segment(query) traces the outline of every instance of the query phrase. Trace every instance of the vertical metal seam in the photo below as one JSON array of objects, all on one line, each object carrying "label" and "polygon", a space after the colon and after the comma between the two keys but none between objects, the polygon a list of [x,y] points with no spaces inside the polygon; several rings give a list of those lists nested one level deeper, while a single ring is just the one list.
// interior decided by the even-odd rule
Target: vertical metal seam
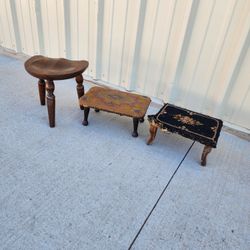
[{"label": "vertical metal seam", "polygon": [[[20,33],[19,29],[17,16],[15,2],[14,0],[10,0],[10,6],[12,19],[14,31],[15,40],[16,42],[16,46],[17,52],[22,52],[22,43],[20,37]],[[6,8],[6,13],[7,13],[7,9]],[[10,31],[10,26],[9,29]],[[6,5],[4,6],[6,7]]]},{"label": "vertical metal seam", "polygon": [[39,44],[39,50],[40,54],[45,54],[44,41],[44,31],[42,19],[41,12],[41,3],[40,1],[42,0],[35,0],[35,11],[36,15],[37,29]]},{"label": "vertical metal seam", "polygon": [[19,0],[20,8],[22,22],[23,28],[24,37],[23,35],[24,39],[23,37],[24,42],[24,46],[22,47],[25,47],[21,49],[25,49],[27,53],[28,44],[27,46],[27,38],[26,31],[24,27],[25,26],[23,14],[23,11],[21,2],[20,1],[22,0]]},{"label": "vertical metal seam", "polygon": [[130,78],[129,89],[131,90],[135,90],[136,86],[138,66],[139,64],[141,49],[140,51],[142,40],[142,34],[143,36],[145,18],[147,5],[147,1],[141,0],[140,5],[138,21],[137,26],[137,34],[135,46],[133,63],[132,66],[132,70]]},{"label": "vertical metal seam", "polygon": [[204,37],[203,37],[201,46],[199,52],[198,58],[195,64],[194,70],[192,75],[190,84],[188,88],[188,90],[183,98],[184,101],[184,103],[188,96],[188,92],[189,94],[192,87],[195,84],[193,83],[197,73],[197,68],[199,64],[202,52],[204,47],[205,41],[207,37],[208,33],[208,30],[210,26],[211,22],[211,18],[214,12],[214,11],[216,0],[214,0],[213,3],[213,5],[210,13],[209,16],[208,24],[207,24]]},{"label": "vertical metal seam", "polygon": [[109,53],[108,60],[109,58],[108,64],[107,77],[108,83],[110,80],[110,69],[111,59],[110,61],[111,57],[112,45],[113,29],[113,25],[114,13],[115,5],[115,1],[113,0],[112,9],[111,27],[110,36],[110,40]]},{"label": "vertical metal seam", "polygon": [[[243,97],[239,107],[237,110],[237,114],[239,114],[240,110],[241,112],[242,107],[246,100],[248,95],[249,95],[250,91],[250,86],[249,84],[247,91],[245,93],[244,97]],[[236,111],[235,109],[231,116],[232,119],[235,115]]]},{"label": "vertical metal seam", "polygon": [[[31,19],[32,19],[31,16],[31,4],[30,0],[28,0],[29,4],[29,8],[28,9],[29,13],[30,25],[32,38],[33,50],[33,54],[35,51],[35,43],[34,36],[33,27],[33,23]],[[34,3],[34,0],[31,1]]]},{"label": "vertical metal seam", "polygon": [[[48,6],[48,2],[47,1],[49,0],[45,0],[46,5],[46,9],[47,15],[46,14],[47,19],[47,23],[48,35],[48,39],[46,40],[50,41],[51,38],[50,33],[49,19]],[[50,54],[51,52],[51,44],[49,41],[48,46],[48,50],[49,50],[47,54]]]},{"label": "vertical metal seam", "polygon": [[[172,33],[173,27],[173,22],[175,14],[176,9],[177,1],[175,1],[174,8],[173,7],[173,12],[170,25],[168,34],[167,38],[167,42],[166,47],[164,54],[164,58],[166,58],[167,57],[169,44],[170,37]],[[159,80],[157,87],[157,92],[156,96],[159,96],[162,88],[163,77],[163,73],[166,66],[166,60],[164,60],[164,62],[162,66]]]},{"label": "vertical metal seam", "polygon": [[[6,5],[6,2],[5,1],[1,2],[3,3],[7,18],[5,19],[7,19],[7,23],[8,27],[10,40],[14,39],[11,37],[11,35],[10,22],[8,16],[8,14],[6,13],[8,13]],[[6,33],[5,33],[3,28],[2,25],[2,19],[0,19],[1,20],[1,24],[0,24],[2,28],[2,32],[4,36],[5,37],[6,37]],[[11,42],[13,42],[12,40]]]},{"label": "vertical metal seam", "polygon": [[2,19],[0,14],[0,47],[3,42],[4,44],[4,38],[5,36],[2,25]]},{"label": "vertical metal seam", "polygon": [[79,42],[80,44],[79,37],[79,31],[80,33],[79,26],[79,0],[77,0],[77,58],[79,59],[80,58],[79,51],[80,50],[79,47]]},{"label": "vertical metal seam", "polygon": [[233,17],[238,1],[236,0],[234,4],[230,18],[230,21],[228,22],[224,37],[220,47],[219,54],[218,52],[217,58],[215,63],[210,77],[208,86],[206,90],[206,95],[203,100],[201,106],[201,110],[203,110],[205,103],[207,100],[207,94],[211,87],[212,82],[214,78],[214,76],[219,60],[221,54],[228,34],[229,28],[232,22]]},{"label": "vertical metal seam", "polygon": [[102,46],[103,38],[103,30],[104,12],[104,8],[105,2],[103,1],[99,1],[97,15],[97,41],[96,60],[96,78],[102,78],[102,54],[103,44]]},{"label": "vertical metal seam", "polygon": [[128,19],[127,21],[128,13],[128,6],[129,0],[127,0],[126,3],[125,17],[124,28],[123,37],[122,46],[121,46],[122,48],[121,63],[119,77],[119,86],[121,85],[122,79],[123,64],[124,56],[125,39],[126,37],[127,23]]},{"label": "vertical metal seam", "polygon": [[[160,0],[158,0],[157,3],[156,12],[154,18],[153,25],[154,29],[153,27],[153,33],[151,38],[150,45],[149,54],[146,67],[146,73],[144,81],[143,88],[142,92],[144,92],[146,88],[148,78],[149,70],[149,65],[151,61],[152,54],[152,50],[155,34],[156,30],[155,28],[158,18],[158,14],[159,10]],[[151,72],[150,73],[151,75]]]},{"label": "vertical metal seam", "polygon": [[61,43],[59,28],[59,22],[58,7],[58,2],[59,1],[55,0],[56,6],[56,15],[55,13],[56,17],[57,32],[58,48],[58,55],[62,54],[61,53],[62,48]]},{"label": "vertical metal seam", "polygon": [[70,1],[66,0],[64,0],[64,9],[65,31],[65,35],[66,51],[66,57],[70,59],[71,57],[71,32],[70,21],[71,23],[70,16]]},{"label": "vertical metal seam", "polygon": [[[236,66],[234,67],[232,75],[228,85],[227,86],[225,94],[220,106],[220,110],[224,109],[223,108],[223,106],[227,105],[228,100],[233,90],[233,86],[235,83],[240,71],[242,65],[247,53],[248,47],[249,49],[250,39],[250,30],[248,30],[248,31],[239,56],[237,59],[237,61],[235,64]],[[230,110],[231,114],[231,115],[236,111],[229,108],[228,110]]]},{"label": "vertical metal seam", "polygon": [[183,72],[184,64],[188,50],[188,49],[190,42],[193,29],[194,23],[196,19],[199,3],[199,1],[197,0],[193,0],[192,3],[190,13],[188,19],[182,44],[181,50],[177,64],[177,68],[175,72],[174,80],[173,85],[174,83],[174,86],[169,95],[170,100],[174,99],[176,99],[172,97],[175,96],[175,90],[178,86],[182,72]]}]

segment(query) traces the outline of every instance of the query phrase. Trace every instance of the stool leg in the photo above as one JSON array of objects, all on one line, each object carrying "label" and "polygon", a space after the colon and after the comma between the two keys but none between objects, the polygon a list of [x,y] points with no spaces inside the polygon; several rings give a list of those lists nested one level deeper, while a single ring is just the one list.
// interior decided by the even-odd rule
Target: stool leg
[{"label": "stool leg", "polygon": [[144,117],[143,117],[139,119],[140,123],[143,123],[144,121]]},{"label": "stool leg", "polygon": [[206,166],[207,159],[207,155],[211,152],[212,148],[213,147],[207,146],[205,145],[202,153],[201,160],[201,164],[202,166]]},{"label": "stool leg", "polygon": [[138,137],[138,132],[137,132],[139,120],[138,118],[133,118],[133,124],[134,130],[132,134],[133,137]]},{"label": "stool leg", "polygon": [[47,98],[47,106],[49,119],[49,123],[50,127],[55,127],[55,97],[53,93],[54,91],[54,82],[50,80],[47,80],[46,82]]},{"label": "stool leg", "polygon": [[84,119],[82,123],[85,127],[86,126],[88,125],[88,117],[90,108],[88,107],[84,107]]},{"label": "stool leg", "polygon": [[[80,75],[79,75],[75,78],[77,83],[77,87],[76,87],[77,89],[78,99],[84,95],[84,90],[83,81],[83,77],[81,73]],[[81,105],[80,104],[80,109],[82,110],[85,108]]]},{"label": "stool leg", "polygon": [[150,145],[153,141],[155,139],[158,127],[152,124],[150,124],[150,137],[148,138],[147,145]]},{"label": "stool leg", "polygon": [[38,83],[39,95],[40,99],[40,103],[41,105],[45,105],[45,81],[43,79],[39,79]]}]

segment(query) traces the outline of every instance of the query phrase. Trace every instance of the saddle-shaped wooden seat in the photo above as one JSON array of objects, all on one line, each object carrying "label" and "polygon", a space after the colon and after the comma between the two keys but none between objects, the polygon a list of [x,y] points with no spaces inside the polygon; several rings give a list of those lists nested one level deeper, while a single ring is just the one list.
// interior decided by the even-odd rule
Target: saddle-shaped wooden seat
[{"label": "saddle-shaped wooden seat", "polygon": [[[39,79],[38,85],[40,100],[41,105],[45,105],[45,90],[47,90],[47,104],[49,120],[50,127],[55,127],[55,111],[54,80],[62,80],[76,77],[75,78],[77,83],[77,90],[78,98],[84,95],[83,77],[82,74],[88,67],[88,61],[82,60],[77,61],[60,58],[51,58],[38,55],[32,57],[26,61],[24,65],[27,72],[33,76]],[[84,108],[80,106],[81,110]]]},{"label": "saddle-shaped wooden seat", "polygon": [[39,55],[38,56],[34,56],[25,62],[25,68],[31,75],[40,79],[49,80],[60,80],[72,78],[84,72],[88,66],[88,62],[83,60],[79,61],[70,60],[62,58],[50,58]]}]

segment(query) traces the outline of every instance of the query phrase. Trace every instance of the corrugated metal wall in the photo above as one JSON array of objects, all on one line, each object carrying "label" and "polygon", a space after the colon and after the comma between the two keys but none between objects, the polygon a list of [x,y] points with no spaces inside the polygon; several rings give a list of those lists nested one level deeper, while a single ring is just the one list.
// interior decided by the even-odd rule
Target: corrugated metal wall
[{"label": "corrugated metal wall", "polygon": [[217,116],[224,120],[249,129],[250,125],[250,52],[249,48],[250,38],[250,0],[98,0],[0,0],[0,45],[29,55],[41,54],[53,57],[64,57],[76,59],[83,58],[89,60],[90,64],[87,74],[94,78],[151,96],[158,97],[166,101],[205,113]]}]

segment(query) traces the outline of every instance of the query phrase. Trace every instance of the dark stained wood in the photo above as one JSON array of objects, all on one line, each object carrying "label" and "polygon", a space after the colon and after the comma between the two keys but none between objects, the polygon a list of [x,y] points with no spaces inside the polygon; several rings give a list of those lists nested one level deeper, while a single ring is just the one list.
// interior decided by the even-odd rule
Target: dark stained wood
[{"label": "dark stained wood", "polygon": [[132,134],[133,137],[138,137],[138,132],[137,132],[139,120],[138,118],[133,118],[133,126],[134,130]]},{"label": "dark stained wood", "polygon": [[[77,88],[78,99],[84,95],[84,90],[83,81],[83,77],[81,73],[80,76],[79,74],[76,78],[77,86],[76,88]],[[85,109],[84,108],[83,106],[79,104],[81,110]]]},{"label": "dark stained wood", "polygon": [[[131,136],[137,137],[138,135],[137,129],[139,120],[143,120],[148,107],[151,101],[148,97],[130,93],[125,92],[117,90],[99,87],[92,87],[86,94],[80,98],[80,105],[84,106],[84,110],[86,107],[95,109],[96,112],[100,110],[121,115],[128,116],[133,118],[134,130]],[[85,116],[83,125],[89,124],[87,122],[86,114]]]},{"label": "dark stained wood", "polygon": [[82,123],[85,127],[86,126],[88,125],[88,117],[90,108],[88,107],[84,107],[84,119]]},{"label": "dark stained wood", "polygon": [[205,145],[202,153],[201,160],[201,164],[202,166],[206,166],[207,160],[207,155],[212,151],[212,147],[210,146]]},{"label": "dark stained wood", "polygon": [[39,55],[38,56],[34,56],[29,59],[25,62],[25,67],[26,71],[36,78],[50,80],[60,80],[72,78],[77,76],[81,74],[85,71],[88,66],[88,62],[83,60],[79,61],[75,61],[62,58],[50,58]]},{"label": "dark stained wood", "polygon": [[[69,60],[62,58],[51,58],[38,55],[39,56],[34,56],[27,60],[24,65],[27,72],[33,76],[39,79],[38,85],[39,91],[40,101],[41,105],[45,105],[45,87],[47,90],[47,105],[49,117],[49,121],[50,127],[55,127],[55,97],[53,93],[54,91],[54,80],[62,80],[76,77],[78,99],[84,95],[84,90],[82,73],[86,70],[88,66],[88,62],[83,60],[79,61]],[[45,85],[44,80],[46,80],[46,88]],[[83,106],[80,105],[80,108],[83,109]]]},{"label": "dark stained wood", "polygon": [[43,79],[39,79],[38,84],[39,93],[40,101],[41,105],[45,105],[45,81]]},{"label": "dark stained wood", "polygon": [[46,81],[47,98],[47,105],[49,121],[50,128],[55,127],[55,97],[53,93],[54,91],[54,85],[53,81],[49,80]]},{"label": "dark stained wood", "polygon": [[158,127],[151,123],[150,126],[150,135],[147,142],[147,145],[150,145],[153,141],[155,139]]}]

